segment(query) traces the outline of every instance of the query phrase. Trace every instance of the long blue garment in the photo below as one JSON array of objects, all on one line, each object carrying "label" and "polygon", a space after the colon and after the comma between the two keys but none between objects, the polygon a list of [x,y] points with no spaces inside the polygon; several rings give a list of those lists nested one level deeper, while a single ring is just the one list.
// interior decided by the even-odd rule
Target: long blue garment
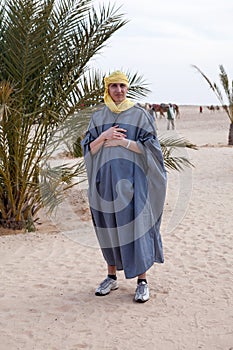
[{"label": "long blue garment", "polygon": [[[111,112],[108,107],[104,107],[93,114],[87,131],[82,143],[88,178],[89,186],[88,194],[93,223],[103,255],[108,265],[115,265],[118,270],[124,270],[125,278],[132,278],[144,273],[155,263],[164,263],[162,242],[160,232],[160,227],[166,192],[166,175],[161,148],[157,138],[153,119],[143,108],[136,104],[131,108],[119,114]],[[94,140],[104,131],[115,124],[127,130],[127,138],[136,141],[142,153],[139,154],[120,146],[114,147],[103,147],[93,156],[90,152],[90,143]]]}]

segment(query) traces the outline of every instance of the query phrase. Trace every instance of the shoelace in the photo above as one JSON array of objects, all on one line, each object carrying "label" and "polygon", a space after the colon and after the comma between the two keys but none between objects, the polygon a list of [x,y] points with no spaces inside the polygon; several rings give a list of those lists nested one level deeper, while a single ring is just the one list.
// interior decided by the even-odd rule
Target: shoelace
[{"label": "shoelace", "polygon": [[108,281],[110,280],[107,278],[100,284],[100,287],[104,287],[107,286],[108,283],[112,281]]},{"label": "shoelace", "polygon": [[145,293],[145,289],[144,289],[146,286],[146,284],[139,284],[138,287],[139,294],[145,294],[144,291]]}]

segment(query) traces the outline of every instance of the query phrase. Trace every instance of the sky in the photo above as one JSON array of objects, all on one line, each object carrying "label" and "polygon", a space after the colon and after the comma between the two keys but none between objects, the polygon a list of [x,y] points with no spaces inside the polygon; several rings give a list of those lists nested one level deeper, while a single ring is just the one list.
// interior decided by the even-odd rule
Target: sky
[{"label": "sky", "polygon": [[175,103],[181,105],[216,105],[220,104],[216,97],[202,76],[191,65],[195,65],[201,69],[211,81],[216,83],[220,88],[219,71],[219,64],[223,66],[230,80],[233,81],[233,0],[223,0],[219,1],[207,0],[197,0],[193,1],[183,0],[93,0],[96,9],[100,6],[108,4],[118,9],[118,13],[124,14],[123,18],[128,20],[128,23],[112,35],[99,55],[95,57],[94,66],[104,72],[120,69],[126,72],[137,73],[143,77],[151,91],[146,98],[144,98],[139,102],[160,103]]}]

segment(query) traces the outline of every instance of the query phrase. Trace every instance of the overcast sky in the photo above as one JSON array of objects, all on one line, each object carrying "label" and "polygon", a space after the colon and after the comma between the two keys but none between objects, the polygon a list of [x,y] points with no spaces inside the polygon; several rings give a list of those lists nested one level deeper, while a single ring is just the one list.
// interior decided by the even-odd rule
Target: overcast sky
[{"label": "overcast sky", "polygon": [[197,0],[193,1],[181,0],[97,0],[93,2],[98,9],[98,4],[110,4],[122,8],[117,12],[125,14],[124,18],[130,21],[109,39],[106,46],[102,51],[101,55],[97,56],[95,62],[95,68],[99,68],[105,72],[121,69],[125,71],[136,72],[143,76],[148,83],[151,91],[147,98],[143,100],[153,103],[171,102],[179,104],[189,104],[202,105],[219,104],[215,96],[201,76],[191,65],[196,65],[214,82],[221,86],[219,82],[219,64],[223,65],[231,81],[233,77],[233,0],[223,0],[219,1],[207,0]]}]

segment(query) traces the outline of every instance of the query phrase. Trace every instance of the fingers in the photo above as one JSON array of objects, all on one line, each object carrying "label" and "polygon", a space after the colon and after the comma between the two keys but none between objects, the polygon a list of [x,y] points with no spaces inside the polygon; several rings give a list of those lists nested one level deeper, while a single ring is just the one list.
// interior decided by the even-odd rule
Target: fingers
[{"label": "fingers", "polygon": [[117,128],[116,131],[119,132],[126,133],[128,131],[125,129],[121,128]]},{"label": "fingers", "polygon": [[113,137],[111,138],[116,139],[121,139],[126,138],[126,135],[124,133],[118,132],[113,132]]},{"label": "fingers", "polygon": [[120,128],[116,128],[113,132],[113,138],[121,139],[126,137],[126,134],[124,134],[128,131],[126,129]]},{"label": "fingers", "polygon": [[104,132],[104,138],[107,139],[122,139],[126,138],[126,134],[127,130],[122,128],[119,128],[117,124],[116,126],[114,126],[110,128]]},{"label": "fingers", "polygon": [[127,132],[127,130],[122,128],[119,128],[119,125],[115,125],[114,127],[113,125],[114,131],[125,133]]}]

